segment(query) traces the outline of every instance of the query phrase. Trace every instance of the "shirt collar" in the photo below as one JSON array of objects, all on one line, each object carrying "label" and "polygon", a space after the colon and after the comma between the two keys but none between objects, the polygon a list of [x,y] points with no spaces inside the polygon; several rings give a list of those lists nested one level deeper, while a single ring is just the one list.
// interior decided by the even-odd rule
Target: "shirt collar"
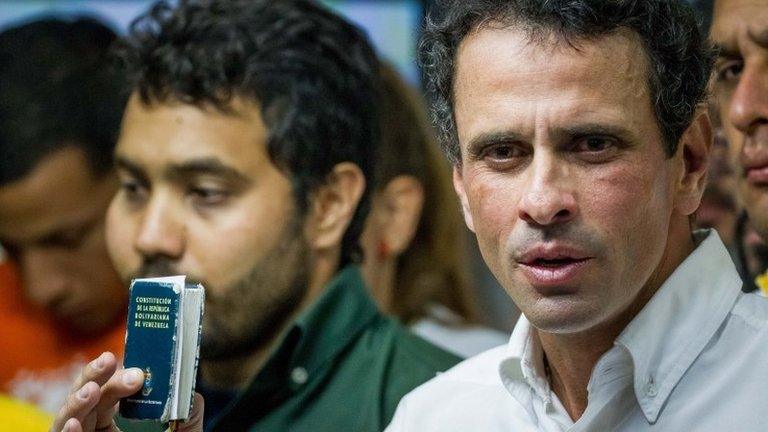
[{"label": "shirt collar", "polygon": [[[322,293],[286,330],[264,366],[245,390],[223,410],[211,424],[214,429],[230,429],[229,424],[246,417],[252,423],[268,413],[275,407],[330,371],[333,363],[357,336],[381,316],[367,291],[357,266],[349,266],[338,273],[334,279],[327,284]],[[230,423],[218,424],[219,418]]]},{"label": "shirt collar", "polygon": [[521,383],[527,384],[543,401],[548,401],[550,392],[549,384],[543,362],[543,351],[536,330],[529,322],[525,316],[521,314],[510,339],[507,349],[507,357],[500,363],[499,371],[503,384],[511,394],[525,405],[529,396],[528,391],[520,393]]},{"label": "shirt collar", "polygon": [[[741,281],[726,248],[715,231],[697,231],[696,236],[701,242],[698,246],[662,285],[650,301],[617,338],[615,344],[624,347],[630,354],[634,367],[634,390],[639,404],[649,422],[655,422],[664,403],[685,372],[704,348],[730,312],[740,293]],[[544,370],[542,349],[534,328],[522,314],[515,327],[507,348],[507,357],[500,362],[499,371],[503,384],[514,397],[526,405],[531,396],[520,383],[526,383],[545,403],[550,401],[550,387]]]},{"label": "shirt collar", "polygon": [[665,402],[686,371],[702,351],[729,314],[741,291],[741,280],[724,245],[714,230],[695,232],[696,239],[702,242],[697,247],[661,286],[655,295],[617,338],[616,345],[624,346],[630,353],[634,366],[634,390],[639,404],[649,422],[655,422]]},{"label": "shirt collar", "polygon": [[324,292],[311,307],[296,320],[294,326],[300,333],[292,359],[293,364],[301,364],[311,376],[339,354],[361,332],[380,314],[377,307],[370,296],[357,266],[348,266],[329,283]]},{"label": "shirt collar", "polygon": [[337,356],[368,326],[380,315],[377,308],[367,291],[357,266],[349,266],[339,272],[310,307],[299,315],[292,325],[285,332],[281,340],[262,369],[252,382],[245,394],[269,392],[277,388],[295,391],[302,387],[305,383],[323,373]]}]

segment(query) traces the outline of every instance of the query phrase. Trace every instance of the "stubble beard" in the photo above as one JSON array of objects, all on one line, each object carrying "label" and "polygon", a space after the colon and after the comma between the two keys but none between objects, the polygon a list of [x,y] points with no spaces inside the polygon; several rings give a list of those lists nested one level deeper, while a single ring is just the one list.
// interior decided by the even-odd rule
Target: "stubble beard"
[{"label": "stubble beard", "polygon": [[224,293],[206,304],[207,308],[200,351],[201,360],[226,360],[248,355],[262,348],[276,337],[294,316],[308,290],[309,274],[309,259],[308,246],[302,234],[301,226],[297,217],[293,217],[276,246],[252,267],[248,275],[227,288],[219,291]]},{"label": "stubble beard", "polygon": [[[246,356],[264,347],[284,328],[300,306],[308,290],[309,274],[309,248],[302,233],[301,217],[294,215],[286,226],[277,244],[258,262],[252,267],[246,276],[227,287],[207,290],[199,359],[206,361],[227,360]],[[165,276],[179,274],[174,268],[174,264],[165,257],[147,258],[141,268],[131,277],[138,278]]]}]

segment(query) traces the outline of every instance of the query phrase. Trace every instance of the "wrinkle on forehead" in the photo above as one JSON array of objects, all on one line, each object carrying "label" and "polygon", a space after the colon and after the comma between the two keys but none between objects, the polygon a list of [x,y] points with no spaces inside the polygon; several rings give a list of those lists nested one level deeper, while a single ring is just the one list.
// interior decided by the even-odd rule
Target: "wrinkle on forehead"
[{"label": "wrinkle on forehead", "polygon": [[736,45],[736,39],[738,35],[745,35],[764,36],[768,29],[768,0],[716,0],[713,15],[713,21],[711,33],[713,39],[721,44],[730,45]]},{"label": "wrinkle on forehead", "polygon": [[[566,112],[569,100],[576,103],[582,111],[593,109],[607,110],[609,106],[605,101],[612,101],[611,106],[620,108],[645,103],[650,107],[649,64],[639,35],[629,29],[621,29],[602,37],[580,41],[577,48],[555,35],[550,36],[545,44],[531,41],[526,31],[512,27],[502,29],[488,27],[467,36],[460,46],[457,56],[456,82],[454,88],[458,131],[461,142],[465,142],[461,128],[462,113],[472,113],[471,117],[476,118],[479,106],[465,106],[481,100],[484,107],[512,106],[530,101],[558,100],[558,106]],[[598,99],[603,102],[598,106],[589,104],[589,99]],[[469,70],[481,64],[482,70]]]}]

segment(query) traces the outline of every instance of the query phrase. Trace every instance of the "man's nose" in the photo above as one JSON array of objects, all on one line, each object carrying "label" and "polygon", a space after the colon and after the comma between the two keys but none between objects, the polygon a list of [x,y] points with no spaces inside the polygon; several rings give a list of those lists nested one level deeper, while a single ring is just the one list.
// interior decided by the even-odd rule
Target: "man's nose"
[{"label": "man's nose", "polygon": [[748,136],[754,134],[757,128],[768,125],[768,64],[758,65],[751,65],[747,64],[744,68],[738,84],[732,96],[729,111],[729,119],[737,129]]},{"label": "man's nose", "polygon": [[27,298],[33,303],[50,310],[55,310],[63,303],[67,296],[68,287],[71,282],[66,270],[62,268],[62,263],[56,257],[56,252],[42,247],[30,247],[19,251],[18,258]]},{"label": "man's nose", "polygon": [[184,252],[186,229],[183,217],[170,200],[161,198],[151,199],[141,216],[139,228],[133,247],[143,256],[162,256],[170,258],[180,258]]},{"label": "man's nose", "polygon": [[523,195],[519,204],[518,213],[519,218],[531,225],[542,226],[547,226],[567,222],[573,219],[577,214],[577,202],[574,193],[573,179],[569,178],[569,171],[551,155],[545,155],[540,157],[535,157],[529,169],[528,180],[524,187]]}]

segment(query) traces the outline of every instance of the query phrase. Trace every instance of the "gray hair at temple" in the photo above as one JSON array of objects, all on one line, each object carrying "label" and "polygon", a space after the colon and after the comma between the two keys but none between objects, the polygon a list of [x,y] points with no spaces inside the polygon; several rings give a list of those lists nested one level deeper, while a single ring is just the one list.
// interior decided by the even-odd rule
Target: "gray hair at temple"
[{"label": "gray hair at temple", "polygon": [[687,2],[679,0],[440,0],[427,17],[425,29],[419,45],[419,58],[432,104],[432,119],[436,127],[441,145],[451,162],[456,165],[461,163],[460,151],[453,109],[453,85],[456,57],[460,44],[469,33],[490,25],[522,28],[528,32],[533,42],[552,35],[578,51],[579,43],[610,35],[621,29],[629,29],[639,35],[649,62],[648,84],[656,117],[668,157],[676,152],[679,140],[690,124],[697,108],[705,99],[707,84],[712,65],[712,55],[710,47],[699,31],[693,10]]}]

